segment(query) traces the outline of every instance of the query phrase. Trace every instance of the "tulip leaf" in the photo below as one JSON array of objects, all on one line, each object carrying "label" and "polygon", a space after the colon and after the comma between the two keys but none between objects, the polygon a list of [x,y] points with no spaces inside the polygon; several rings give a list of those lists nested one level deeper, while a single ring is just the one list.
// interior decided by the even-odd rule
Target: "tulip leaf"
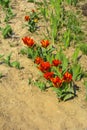
[{"label": "tulip leaf", "polygon": [[73,93],[70,93],[66,95],[63,99],[65,101],[70,99],[74,97]]},{"label": "tulip leaf", "polygon": [[83,74],[81,67],[79,64],[74,64],[72,67],[72,71],[74,81],[75,80],[80,80]]},{"label": "tulip leaf", "polygon": [[45,83],[40,81],[36,81],[35,84],[35,85],[41,89],[41,91],[45,90],[46,88],[46,84]]},{"label": "tulip leaf", "polygon": [[75,63],[77,61],[79,52],[81,50],[79,48],[75,48],[77,49],[75,50],[73,55],[72,58],[73,62]]},{"label": "tulip leaf", "polygon": [[17,61],[15,61],[11,63],[11,66],[16,68],[19,69],[21,68],[20,65],[21,64]]}]

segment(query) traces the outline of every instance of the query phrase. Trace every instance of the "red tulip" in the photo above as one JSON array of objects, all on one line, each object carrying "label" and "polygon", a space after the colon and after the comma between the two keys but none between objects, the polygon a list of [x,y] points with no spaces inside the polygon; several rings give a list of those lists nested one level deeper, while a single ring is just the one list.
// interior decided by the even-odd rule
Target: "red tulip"
[{"label": "red tulip", "polygon": [[44,60],[40,57],[36,57],[35,62],[37,64],[39,64]]},{"label": "red tulip", "polygon": [[63,77],[63,80],[66,82],[70,82],[72,79],[72,75],[68,72],[66,72]]},{"label": "red tulip", "polygon": [[35,13],[35,11],[36,10],[32,9],[32,12]]},{"label": "red tulip", "polygon": [[55,59],[52,61],[52,65],[57,67],[59,65],[62,63],[60,60]]},{"label": "red tulip", "polygon": [[29,46],[27,47],[32,47],[34,44],[34,40],[32,38],[28,37],[26,37],[22,38],[22,39],[25,45]]},{"label": "red tulip", "polygon": [[51,80],[52,76],[53,78],[54,72],[47,72],[45,73],[44,74],[44,78],[48,79],[46,80]]},{"label": "red tulip", "polygon": [[29,21],[30,19],[30,17],[29,16],[25,16],[25,21]]},{"label": "red tulip", "polygon": [[48,40],[43,40],[41,41],[42,47],[46,48],[50,43]]},{"label": "red tulip", "polygon": [[43,72],[49,71],[49,70],[51,66],[49,62],[43,62],[45,61],[41,62],[39,67],[38,68]]},{"label": "red tulip", "polygon": [[53,77],[55,78],[51,78],[52,84],[53,82],[54,87],[57,87],[58,88],[62,86],[63,80],[58,77]]}]

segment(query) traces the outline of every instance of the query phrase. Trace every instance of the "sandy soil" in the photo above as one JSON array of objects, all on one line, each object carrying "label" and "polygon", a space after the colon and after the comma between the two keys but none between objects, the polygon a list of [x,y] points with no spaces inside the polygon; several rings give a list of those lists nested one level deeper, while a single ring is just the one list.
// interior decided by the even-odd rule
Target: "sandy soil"
[{"label": "sandy soil", "polygon": [[[76,83],[79,87],[79,89],[78,96],[72,100],[65,102],[58,102],[58,100],[55,93],[50,89],[45,92],[42,92],[35,86],[28,85],[28,79],[32,77],[35,79],[39,74],[37,69],[34,64],[31,60],[27,59],[27,57],[20,54],[20,51],[23,46],[24,48],[21,38],[27,35],[28,35],[32,37],[37,41],[41,41],[41,37],[34,34],[33,35],[27,31],[27,27],[23,28],[25,22],[24,21],[24,17],[26,13],[33,9],[34,9],[34,5],[32,3],[28,3],[27,0],[12,0],[12,2],[13,12],[17,15],[11,20],[10,24],[15,32],[15,36],[17,36],[17,38],[4,39],[3,38],[0,31],[0,54],[4,54],[6,57],[11,51],[12,53],[12,60],[18,60],[21,64],[22,67],[23,65],[23,69],[19,70],[15,68],[8,67],[7,65],[3,64],[0,65],[0,71],[5,76],[0,79],[0,130],[87,130],[87,103],[85,99],[85,92],[86,94],[85,88],[83,85],[83,80],[79,82]],[[83,66],[86,71],[87,69],[87,56],[83,55],[80,60],[82,66]],[[0,22],[1,20],[0,26],[4,26],[3,20],[4,16],[4,11],[3,11],[0,6]],[[67,53],[71,54],[71,47],[67,52]]]}]

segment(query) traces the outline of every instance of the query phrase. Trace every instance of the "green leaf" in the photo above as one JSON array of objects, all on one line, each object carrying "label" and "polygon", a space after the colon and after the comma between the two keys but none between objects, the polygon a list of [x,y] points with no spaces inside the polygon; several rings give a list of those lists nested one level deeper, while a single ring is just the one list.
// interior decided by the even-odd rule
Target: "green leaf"
[{"label": "green leaf", "polygon": [[70,33],[70,29],[68,29],[68,30],[64,32],[63,39],[64,44],[65,48],[69,47],[70,45],[71,36]]},{"label": "green leaf", "polygon": [[62,62],[62,69],[64,73],[67,69],[68,65],[68,58],[67,60],[66,56],[64,56]]},{"label": "green leaf", "polygon": [[53,91],[55,91],[57,95],[61,95],[62,93],[60,89],[55,87],[53,87]]},{"label": "green leaf", "polygon": [[66,95],[65,95],[63,99],[65,101],[70,99],[74,97],[74,94],[70,93]]},{"label": "green leaf", "polygon": [[5,56],[0,54],[0,58],[4,57],[2,56]]},{"label": "green leaf", "polygon": [[21,49],[20,53],[23,55],[27,54],[27,48],[22,48],[24,49]]},{"label": "green leaf", "polygon": [[3,29],[2,34],[4,38],[6,38],[12,35],[12,29],[10,25],[5,25],[7,26]]},{"label": "green leaf", "polygon": [[87,44],[85,43],[80,45],[80,50],[81,50],[83,54],[87,55]]},{"label": "green leaf", "polygon": [[81,67],[79,64],[74,64],[71,69],[72,69],[73,77],[74,80],[80,80],[82,75],[83,75]]},{"label": "green leaf", "polygon": [[4,8],[8,8],[10,3],[10,0],[1,0],[0,3]]},{"label": "green leaf", "polygon": [[53,57],[53,55],[52,57],[49,53],[49,55],[46,55],[46,60],[50,62],[51,63],[52,63]]},{"label": "green leaf", "polygon": [[73,55],[72,58],[73,62],[75,63],[77,61],[80,49],[79,48],[75,48],[77,49],[75,50]]},{"label": "green leaf", "polygon": [[10,66],[11,66],[11,63],[10,62],[12,53],[11,53],[4,59],[4,63],[5,63]]},{"label": "green leaf", "polygon": [[11,63],[11,66],[16,68],[19,69],[21,68],[20,65],[21,64],[17,61],[15,61]]},{"label": "green leaf", "polygon": [[46,89],[46,86],[44,82],[37,81],[36,80],[35,85],[41,89],[41,91]]}]

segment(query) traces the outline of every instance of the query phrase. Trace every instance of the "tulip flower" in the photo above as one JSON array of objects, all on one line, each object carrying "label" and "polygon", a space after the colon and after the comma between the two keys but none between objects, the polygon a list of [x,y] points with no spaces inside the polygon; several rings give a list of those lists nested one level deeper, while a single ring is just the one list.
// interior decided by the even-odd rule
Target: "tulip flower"
[{"label": "tulip flower", "polygon": [[35,59],[35,63],[38,64],[39,64],[44,60],[40,57],[36,57]]},{"label": "tulip flower", "polygon": [[58,77],[51,78],[52,84],[53,82],[54,87],[58,88],[62,86],[63,80],[61,79],[57,76]]},{"label": "tulip flower", "polygon": [[63,80],[66,82],[68,82],[72,81],[72,75],[68,72],[66,72],[63,77]]},{"label": "tulip flower", "polygon": [[29,16],[25,16],[25,21],[29,21],[30,19],[30,17]]},{"label": "tulip flower", "polygon": [[46,80],[51,80],[52,76],[53,78],[54,72],[47,72],[45,73],[44,74],[44,78],[48,79]]},{"label": "tulip flower", "polygon": [[26,37],[22,38],[22,39],[25,45],[29,46],[27,47],[32,47],[34,44],[34,40],[32,38],[28,37]]},{"label": "tulip flower", "polygon": [[52,61],[52,65],[57,67],[59,65],[62,63],[60,60],[55,59]]},{"label": "tulip flower", "polygon": [[47,48],[47,46],[51,43],[47,40],[43,40],[41,41],[42,47]]}]

